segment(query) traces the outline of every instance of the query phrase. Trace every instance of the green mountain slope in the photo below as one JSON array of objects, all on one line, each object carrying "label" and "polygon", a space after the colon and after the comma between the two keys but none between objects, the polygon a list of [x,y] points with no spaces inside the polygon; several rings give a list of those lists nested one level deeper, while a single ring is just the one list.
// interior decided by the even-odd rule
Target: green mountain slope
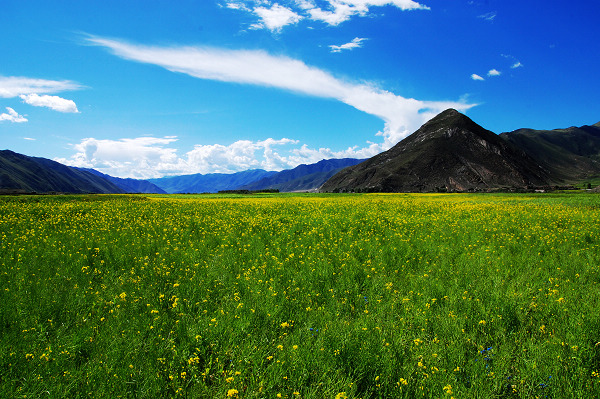
[{"label": "green mountain slope", "polygon": [[142,180],[130,178],[119,178],[104,174],[100,172],[93,169],[87,169],[79,168],[80,170],[84,170],[101,177],[111,182],[127,193],[134,193],[157,194],[166,194],[166,191],[162,190],[162,189],[146,180]]},{"label": "green mountain slope", "polygon": [[0,191],[5,192],[32,192],[41,193],[54,192],[77,193],[123,193],[121,189],[107,180],[86,171],[66,166],[54,161],[43,158],[30,157],[7,150],[2,150],[0,154]]},{"label": "green mountain slope", "polygon": [[501,138],[521,148],[551,173],[554,182],[561,184],[577,182],[592,176],[600,175],[600,123],[591,126],[571,127],[566,129],[546,130],[520,129],[499,135]]}]

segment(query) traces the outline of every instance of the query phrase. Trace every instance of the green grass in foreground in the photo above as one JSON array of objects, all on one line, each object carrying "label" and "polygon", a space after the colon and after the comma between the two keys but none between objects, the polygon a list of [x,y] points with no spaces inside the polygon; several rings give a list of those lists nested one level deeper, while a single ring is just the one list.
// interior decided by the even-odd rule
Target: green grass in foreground
[{"label": "green grass in foreground", "polygon": [[451,398],[588,398],[600,396],[600,196],[579,194],[545,195],[269,195],[244,197],[194,196],[77,196],[0,198],[0,398],[165,398],[170,397],[205,398]]}]

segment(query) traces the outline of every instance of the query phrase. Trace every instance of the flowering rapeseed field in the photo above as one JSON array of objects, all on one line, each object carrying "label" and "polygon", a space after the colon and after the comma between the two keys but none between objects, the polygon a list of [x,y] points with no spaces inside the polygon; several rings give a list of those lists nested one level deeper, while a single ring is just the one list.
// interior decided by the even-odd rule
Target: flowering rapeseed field
[{"label": "flowering rapeseed field", "polygon": [[600,197],[591,195],[408,195],[238,196],[77,196],[0,198],[0,398],[157,398],[176,397],[199,398],[487,398],[600,397]]}]

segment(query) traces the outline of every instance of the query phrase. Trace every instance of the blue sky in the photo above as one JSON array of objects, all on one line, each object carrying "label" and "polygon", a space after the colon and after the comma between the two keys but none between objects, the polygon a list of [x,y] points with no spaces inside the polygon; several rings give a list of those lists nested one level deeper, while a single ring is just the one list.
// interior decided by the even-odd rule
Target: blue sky
[{"label": "blue sky", "polygon": [[547,129],[594,124],[600,120],[600,81],[599,10],[595,2],[484,0],[331,0],[71,1],[38,1],[4,0],[0,17],[0,146],[23,154],[51,158],[72,166],[91,167],[114,176],[144,178],[196,173],[228,173],[250,169],[280,170],[335,157],[367,158],[389,148],[436,114],[450,107],[460,110],[486,128],[499,133],[523,127]]}]

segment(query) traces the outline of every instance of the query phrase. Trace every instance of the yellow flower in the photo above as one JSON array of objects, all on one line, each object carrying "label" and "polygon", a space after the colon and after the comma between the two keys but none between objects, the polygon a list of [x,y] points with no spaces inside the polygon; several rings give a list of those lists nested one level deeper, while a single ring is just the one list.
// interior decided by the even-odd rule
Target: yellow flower
[{"label": "yellow flower", "polygon": [[298,345],[293,345],[293,349],[296,350],[298,347]]},{"label": "yellow flower", "polygon": [[229,397],[238,396],[236,395],[240,392],[238,390],[234,389],[229,389],[227,392],[227,397]]},{"label": "yellow flower", "polygon": [[335,399],[347,399],[347,397],[346,392],[342,392],[338,393],[335,397]]},{"label": "yellow flower", "polygon": [[282,324],[281,322],[281,327],[284,328],[291,326],[288,324],[290,323],[284,322]]}]

